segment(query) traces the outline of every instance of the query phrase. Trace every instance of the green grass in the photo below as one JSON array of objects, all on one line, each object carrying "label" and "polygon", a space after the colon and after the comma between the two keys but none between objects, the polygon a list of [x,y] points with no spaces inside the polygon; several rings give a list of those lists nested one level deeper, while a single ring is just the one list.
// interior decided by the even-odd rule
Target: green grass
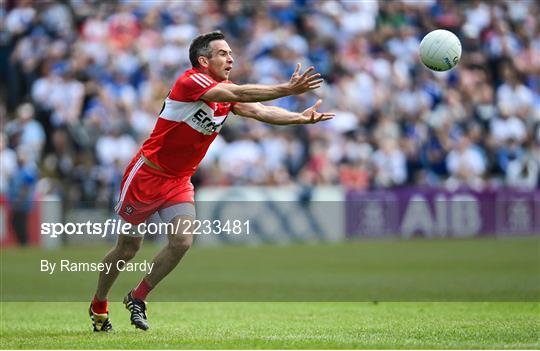
[{"label": "green grass", "polygon": [[25,303],[11,302],[1,304],[2,311],[1,326],[1,347],[12,349],[243,349],[355,349],[363,348],[462,349],[536,349],[540,347],[540,307],[538,303],[332,303],[294,303],[288,302],[254,303],[225,302],[203,303],[156,302],[149,305],[150,330],[146,332],[135,329],[129,325],[127,313],[119,303],[114,303],[110,308],[115,331],[108,334],[95,334],[91,332],[85,303]]},{"label": "green grass", "polygon": [[[72,247],[49,251],[35,248],[1,250],[0,318],[1,348],[112,349],[344,349],[371,348],[540,349],[540,238],[443,240],[367,241],[327,244],[257,246],[195,247],[177,269],[150,294],[149,315],[152,330],[143,333],[129,325],[128,313],[119,302],[112,303],[110,310],[116,332],[104,335],[92,333],[86,310],[95,288],[97,273],[57,273],[50,275],[40,272],[40,259],[56,260],[65,259],[83,262],[98,262],[109,247]],[[141,273],[122,273],[110,295],[111,301],[118,301],[141,279]],[[152,257],[160,247],[146,244],[134,261],[138,262]]]},{"label": "green grass", "polygon": [[[397,301],[540,301],[540,236],[527,238],[497,239],[378,241],[365,241],[329,244],[256,246],[194,247],[176,270],[164,280],[152,295],[153,301],[299,301]],[[65,259],[80,262],[99,262],[110,247],[74,247],[49,251],[32,248],[1,251],[1,301],[44,301],[75,302],[88,301],[95,288],[97,272],[57,272],[51,275],[40,271],[40,260],[45,259],[56,262]],[[111,293],[111,298],[117,301],[141,279],[142,273],[123,272]],[[132,262],[150,260],[160,248],[153,245],[143,245],[142,250]]]}]

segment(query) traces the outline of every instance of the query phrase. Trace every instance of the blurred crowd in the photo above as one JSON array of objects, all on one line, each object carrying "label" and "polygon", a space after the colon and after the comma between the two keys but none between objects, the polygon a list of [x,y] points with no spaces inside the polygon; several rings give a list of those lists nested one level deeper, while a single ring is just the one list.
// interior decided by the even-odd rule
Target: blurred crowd
[{"label": "blurred crowd", "polygon": [[[7,1],[0,17],[1,79],[0,124],[0,194],[15,198],[29,196],[35,188],[42,194],[55,193],[73,204],[113,203],[125,167],[152,129],[165,97],[176,78],[189,67],[188,49],[191,40],[200,33],[218,29],[225,33],[236,61],[230,78],[236,83],[280,83],[288,80],[297,62],[315,66],[325,79],[325,85],[315,94],[284,98],[270,103],[300,112],[320,97],[324,99],[321,110],[336,112],[334,120],[315,125],[276,127],[240,117],[229,118],[193,180],[196,185],[283,185],[297,183],[312,185],[338,185],[361,190],[416,185],[481,188],[508,186],[530,189],[539,187],[540,145],[540,7],[535,0],[455,1],[416,0],[388,1],[289,0],[245,1],[98,1],[94,0],[44,1]],[[420,64],[417,51],[420,41],[427,32],[441,27],[452,31],[462,40],[463,58],[455,70],[435,74]]]}]

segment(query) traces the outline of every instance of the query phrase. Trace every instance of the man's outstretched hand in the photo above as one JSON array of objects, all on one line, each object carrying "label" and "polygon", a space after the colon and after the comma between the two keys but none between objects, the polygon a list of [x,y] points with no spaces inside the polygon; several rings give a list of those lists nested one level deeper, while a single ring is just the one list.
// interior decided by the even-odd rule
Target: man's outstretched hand
[{"label": "man's outstretched hand", "polygon": [[320,98],[313,106],[307,109],[301,113],[302,118],[301,123],[306,124],[313,124],[315,123],[332,119],[335,115],[334,113],[321,113],[316,110],[320,107],[322,101]]},{"label": "man's outstretched hand", "polygon": [[296,95],[304,93],[308,91],[316,89],[320,87],[323,81],[319,73],[314,73],[314,67],[312,66],[307,69],[300,75],[301,64],[297,63],[295,70],[288,83],[287,82],[287,87],[290,91],[291,95]]}]

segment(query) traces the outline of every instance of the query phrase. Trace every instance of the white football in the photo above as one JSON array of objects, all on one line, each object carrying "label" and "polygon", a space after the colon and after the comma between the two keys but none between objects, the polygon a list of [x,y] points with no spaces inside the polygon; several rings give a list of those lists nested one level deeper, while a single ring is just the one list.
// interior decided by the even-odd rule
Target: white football
[{"label": "white football", "polygon": [[448,30],[438,29],[427,34],[421,41],[419,50],[422,63],[428,68],[435,71],[446,71],[452,69],[459,61],[461,57],[462,49],[460,41],[456,35]]}]

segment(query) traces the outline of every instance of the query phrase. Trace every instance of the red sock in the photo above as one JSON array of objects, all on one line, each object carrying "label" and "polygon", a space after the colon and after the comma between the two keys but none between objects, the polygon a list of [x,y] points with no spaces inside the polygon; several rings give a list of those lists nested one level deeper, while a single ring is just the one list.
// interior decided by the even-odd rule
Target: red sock
[{"label": "red sock", "polygon": [[142,300],[146,300],[146,298],[148,294],[152,289],[152,288],[145,279],[142,279],[142,280],[139,284],[132,292],[132,296],[137,299]]},{"label": "red sock", "polygon": [[98,300],[96,296],[95,295],[92,301],[92,309],[94,313],[103,314],[107,313],[108,311],[108,300],[106,299],[102,301]]}]

